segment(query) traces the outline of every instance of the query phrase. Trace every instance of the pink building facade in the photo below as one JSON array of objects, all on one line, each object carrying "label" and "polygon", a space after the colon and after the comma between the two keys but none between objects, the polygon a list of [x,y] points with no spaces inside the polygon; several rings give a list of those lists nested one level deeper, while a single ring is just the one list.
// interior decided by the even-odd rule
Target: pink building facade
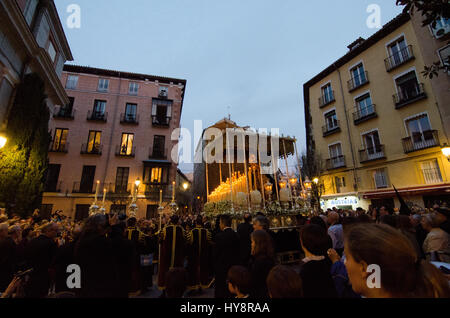
[{"label": "pink building facade", "polygon": [[65,65],[61,79],[70,101],[69,105],[56,107],[50,124],[52,139],[49,151],[49,167],[41,212],[45,215],[58,209],[74,219],[83,219],[88,215],[89,207],[93,202],[98,187],[97,205],[102,206],[103,197],[105,193],[105,208],[107,212],[126,212],[131,202],[135,187],[135,180],[141,181],[137,193],[138,218],[151,217],[156,216],[160,197],[160,189],[163,189],[163,200],[166,204],[171,200],[172,190],[172,183],[176,178],[177,165],[172,161],[171,150],[178,141],[172,141],[171,136],[174,129],[179,128],[186,84],[187,80],[69,65]]}]

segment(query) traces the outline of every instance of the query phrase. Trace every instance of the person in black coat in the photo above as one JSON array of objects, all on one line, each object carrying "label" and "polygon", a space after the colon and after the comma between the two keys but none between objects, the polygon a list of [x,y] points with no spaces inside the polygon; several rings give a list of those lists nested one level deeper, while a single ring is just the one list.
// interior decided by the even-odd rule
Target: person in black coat
[{"label": "person in black coat", "polygon": [[231,266],[239,264],[239,238],[238,236],[231,227],[232,218],[228,215],[221,215],[219,224],[221,232],[217,233],[215,240],[214,252],[215,284],[215,298],[227,298],[231,297],[226,283],[227,273]]},{"label": "person in black coat", "polygon": [[248,264],[250,258],[251,252],[251,241],[250,237],[252,232],[253,232],[253,226],[251,223],[252,219],[250,214],[246,213],[244,216],[244,223],[239,224],[237,228],[237,233],[239,237],[240,243],[240,259],[242,264],[244,265]]},{"label": "person in black coat", "polygon": [[28,243],[25,253],[27,268],[32,268],[33,272],[30,274],[30,278],[25,288],[26,296],[32,298],[42,298],[47,296],[51,284],[50,269],[53,268],[55,258],[58,248],[55,239],[57,236],[59,229],[58,225],[55,223],[47,223],[41,230],[41,235]]},{"label": "person in black coat", "polygon": [[87,220],[79,239],[75,247],[75,263],[80,266],[81,274],[81,288],[75,290],[78,297],[95,298],[104,298],[119,297],[119,285],[120,278],[116,261],[116,251],[114,251],[112,240],[106,237],[106,234],[109,229],[108,221],[104,215],[98,214],[92,216]]},{"label": "person in black coat", "polygon": [[0,292],[4,292],[10,283],[13,278],[15,266],[15,246],[14,242],[8,235],[8,224],[3,222],[0,226]]},{"label": "person in black coat", "polygon": [[316,224],[311,224],[306,226],[302,229],[300,237],[301,241],[301,245],[306,257],[303,259],[303,263],[300,270],[300,274],[303,286],[303,294],[305,298],[336,298],[337,294],[333,279],[330,273],[332,263],[327,256],[327,252],[330,247],[331,239],[324,228]]},{"label": "person in black coat", "polygon": [[275,266],[274,255],[274,249],[271,236],[266,231],[262,230],[257,230],[252,233],[251,238],[251,257],[248,268],[249,268],[251,279],[250,298],[269,298],[266,282],[267,277],[271,269]]}]

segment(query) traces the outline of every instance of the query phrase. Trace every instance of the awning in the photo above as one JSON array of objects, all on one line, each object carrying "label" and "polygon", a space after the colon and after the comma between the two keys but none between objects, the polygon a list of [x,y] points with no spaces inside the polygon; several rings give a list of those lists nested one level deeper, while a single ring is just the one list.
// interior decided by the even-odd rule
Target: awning
[{"label": "awning", "polygon": [[[399,193],[407,196],[418,195],[424,195],[433,193],[434,194],[446,194],[450,195],[450,184],[441,184],[437,185],[421,186],[397,189]],[[396,196],[394,189],[382,189],[384,190],[373,191],[361,193],[364,199],[373,199],[391,197]]]}]

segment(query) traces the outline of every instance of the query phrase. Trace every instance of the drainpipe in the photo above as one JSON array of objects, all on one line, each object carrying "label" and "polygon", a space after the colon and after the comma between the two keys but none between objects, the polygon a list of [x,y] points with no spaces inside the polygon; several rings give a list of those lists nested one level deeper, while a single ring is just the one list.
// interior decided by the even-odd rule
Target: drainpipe
[{"label": "drainpipe", "polygon": [[350,126],[348,116],[347,109],[344,96],[344,92],[343,88],[341,75],[340,71],[336,66],[334,63],[333,65],[338,74],[342,99],[347,127],[347,131],[351,150],[352,160],[353,166],[352,171],[353,169],[353,175],[354,183],[353,185],[354,191],[358,191],[357,173],[356,170],[356,162],[354,153],[354,149],[350,131]]}]

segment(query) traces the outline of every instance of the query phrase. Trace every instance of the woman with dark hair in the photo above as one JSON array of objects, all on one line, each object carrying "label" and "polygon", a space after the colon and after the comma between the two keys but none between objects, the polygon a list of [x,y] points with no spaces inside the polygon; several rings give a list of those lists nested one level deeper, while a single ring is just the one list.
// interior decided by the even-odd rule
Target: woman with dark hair
[{"label": "woman with dark hair", "polygon": [[[416,297],[439,298],[450,297],[450,289],[448,282],[438,269],[427,261],[420,259],[416,251],[408,239],[392,227],[382,224],[359,224],[351,227],[346,234],[345,240],[346,266],[351,284],[355,292],[366,297],[380,298],[385,297]],[[381,271],[379,278],[379,288],[370,288],[367,283],[368,277],[373,271],[367,271],[368,265],[376,264]]]},{"label": "woman with dark hair", "polygon": [[337,294],[333,280],[330,273],[331,267],[331,261],[326,257],[327,251],[330,247],[330,242],[331,240],[325,229],[318,225],[314,224],[311,224],[306,226],[302,229],[300,237],[301,245],[306,257],[303,260],[303,264],[301,268],[300,275],[303,285],[303,294],[305,298],[326,298],[337,297]]},{"label": "woman with dark hair", "polygon": [[257,230],[252,233],[251,238],[251,259],[249,263],[249,268],[251,279],[251,285],[250,298],[268,298],[268,294],[266,282],[267,277],[271,269],[275,266],[274,255],[274,249],[271,236],[265,230]]},{"label": "woman with dark hair", "polygon": [[282,265],[278,265],[273,267],[268,276],[266,281],[267,285],[268,291],[270,298],[301,298],[303,295],[302,286],[302,282],[300,276],[291,268],[287,266]]},{"label": "woman with dark hair", "polygon": [[310,224],[314,224],[320,226],[324,229],[327,230],[327,226],[325,222],[322,218],[318,216],[315,216],[310,219]]},{"label": "woman with dark hair", "polygon": [[227,278],[228,288],[230,293],[237,296],[235,298],[249,298],[250,284],[251,284],[249,271],[244,267],[235,265],[230,268],[227,274]]}]

